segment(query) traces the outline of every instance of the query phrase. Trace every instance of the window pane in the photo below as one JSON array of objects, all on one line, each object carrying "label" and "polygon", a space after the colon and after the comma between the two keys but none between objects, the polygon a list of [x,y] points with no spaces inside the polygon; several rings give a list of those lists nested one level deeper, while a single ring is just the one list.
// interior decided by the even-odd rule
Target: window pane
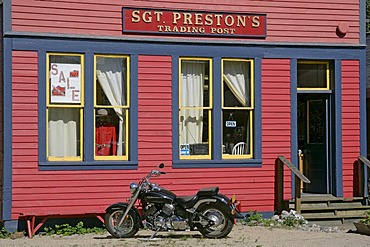
[{"label": "window pane", "polygon": [[80,109],[76,108],[48,108],[48,156],[56,157],[60,158],[67,157],[76,157],[81,156],[80,143],[81,142],[80,137]]},{"label": "window pane", "polygon": [[105,57],[101,57],[97,56],[96,59],[96,74],[97,78],[96,93],[96,104],[104,106],[123,106],[127,105],[127,84],[126,80],[127,76],[127,67],[126,69],[127,59],[120,57],[119,58]]},{"label": "window pane", "polygon": [[[223,110],[223,153],[225,154],[240,155],[244,155],[251,154],[250,149],[250,110]],[[236,146],[238,143],[242,143],[238,147],[242,147],[238,151]]]},{"label": "window pane", "polygon": [[223,84],[224,92],[224,107],[251,107],[251,93],[250,62],[242,61],[224,61],[224,68],[223,66],[224,72],[223,76],[224,86]]},{"label": "window pane", "polygon": [[114,156],[118,159],[126,159],[127,155],[128,127],[127,128],[128,112],[128,100],[127,89],[128,91],[127,66],[128,58],[124,57],[96,56],[95,108],[95,159],[103,159],[109,156],[111,160]]},{"label": "window pane", "polygon": [[99,109],[96,111],[95,132],[95,156],[126,156],[126,116],[127,110],[120,108],[115,108],[113,109]]},{"label": "window pane", "polygon": [[183,60],[181,63],[181,96],[180,107],[210,107],[209,97],[210,93],[209,82],[209,61],[193,61]]},{"label": "window pane", "polygon": [[49,66],[50,70],[49,79],[49,104],[81,104],[81,78],[82,74],[81,67],[81,57],[77,56],[51,55],[49,58]]},{"label": "window pane", "polygon": [[185,109],[180,111],[180,124],[179,128],[180,138],[180,156],[199,155],[209,155],[209,129],[208,116],[209,110],[195,109]]},{"label": "window pane", "polygon": [[298,63],[298,74],[297,83],[299,88],[327,88],[327,64],[302,63]]}]

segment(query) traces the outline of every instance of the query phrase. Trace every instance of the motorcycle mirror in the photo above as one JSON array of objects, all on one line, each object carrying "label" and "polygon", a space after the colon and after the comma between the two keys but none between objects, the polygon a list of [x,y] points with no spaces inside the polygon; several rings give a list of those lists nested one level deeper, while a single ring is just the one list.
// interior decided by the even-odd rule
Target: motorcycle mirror
[{"label": "motorcycle mirror", "polygon": [[160,163],[162,164],[159,164],[159,168],[164,168],[165,164],[164,166],[164,163]]}]

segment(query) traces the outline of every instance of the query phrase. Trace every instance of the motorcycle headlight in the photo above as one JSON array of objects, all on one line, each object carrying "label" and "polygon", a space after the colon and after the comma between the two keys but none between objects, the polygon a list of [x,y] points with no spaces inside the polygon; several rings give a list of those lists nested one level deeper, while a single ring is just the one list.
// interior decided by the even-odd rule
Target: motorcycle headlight
[{"label": "motorcycle headlight", "polygon": [[139,187],[137,183],[131,182],[130,185],[130,193],[133,194],[135,193],[138,187]]}]

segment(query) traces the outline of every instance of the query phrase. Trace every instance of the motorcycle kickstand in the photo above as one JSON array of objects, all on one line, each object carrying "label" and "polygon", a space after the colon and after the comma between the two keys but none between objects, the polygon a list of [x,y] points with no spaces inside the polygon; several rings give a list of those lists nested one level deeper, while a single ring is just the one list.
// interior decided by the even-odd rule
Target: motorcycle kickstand
[{"label": "motorcycle kickstand", "polygon": [[152,240],[162,228],[164,226],[162,226],[158,227],[158,228],[152,235],[149,239],[150,240]]}]

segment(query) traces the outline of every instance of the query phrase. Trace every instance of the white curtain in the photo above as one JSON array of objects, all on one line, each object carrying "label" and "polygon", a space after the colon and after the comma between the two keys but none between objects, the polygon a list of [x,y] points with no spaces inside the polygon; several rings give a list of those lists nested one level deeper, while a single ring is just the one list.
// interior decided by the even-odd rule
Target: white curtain
[{"label": "white curtain", "polygon": [[48,156],[61,157],[74,157],[79,156],[79,130],[79,109],[63,108],[50,108],[48,114],[49,114],[48,119]]},{"label": "white curtain", "polygon": [[249,75],[247,71],[247,64],[243,62],[238,62],[226,61],[224,64],[224,80],[234,95],[241,104],[243,106],[250,106],[250,96]]},{"label": "white curtain", "polygon": [[[125,72],[123,69],[122,58],[105,58],[99,57],[97,63],[97,77],[100,85],[112,106],[123,106],[125,99],[125,94],[123,84],[125,76]],[[115,111],[119,119],[119,127],[117,149],[117,156],[121,156],[123,153],[123,137],[124,112],[122,108],[114,108]]]},{"label": "white curtain", "polygon": [[[192,61],[185,61],[182,63],[181,86],[181,98],[180,107],[203,107],[203,94],[204,86],[205,64]],[[189,144],[200,143],[202,142],[203,126],[203,109],[182,109],[180,112],[180,140],[181,144]]]}]

